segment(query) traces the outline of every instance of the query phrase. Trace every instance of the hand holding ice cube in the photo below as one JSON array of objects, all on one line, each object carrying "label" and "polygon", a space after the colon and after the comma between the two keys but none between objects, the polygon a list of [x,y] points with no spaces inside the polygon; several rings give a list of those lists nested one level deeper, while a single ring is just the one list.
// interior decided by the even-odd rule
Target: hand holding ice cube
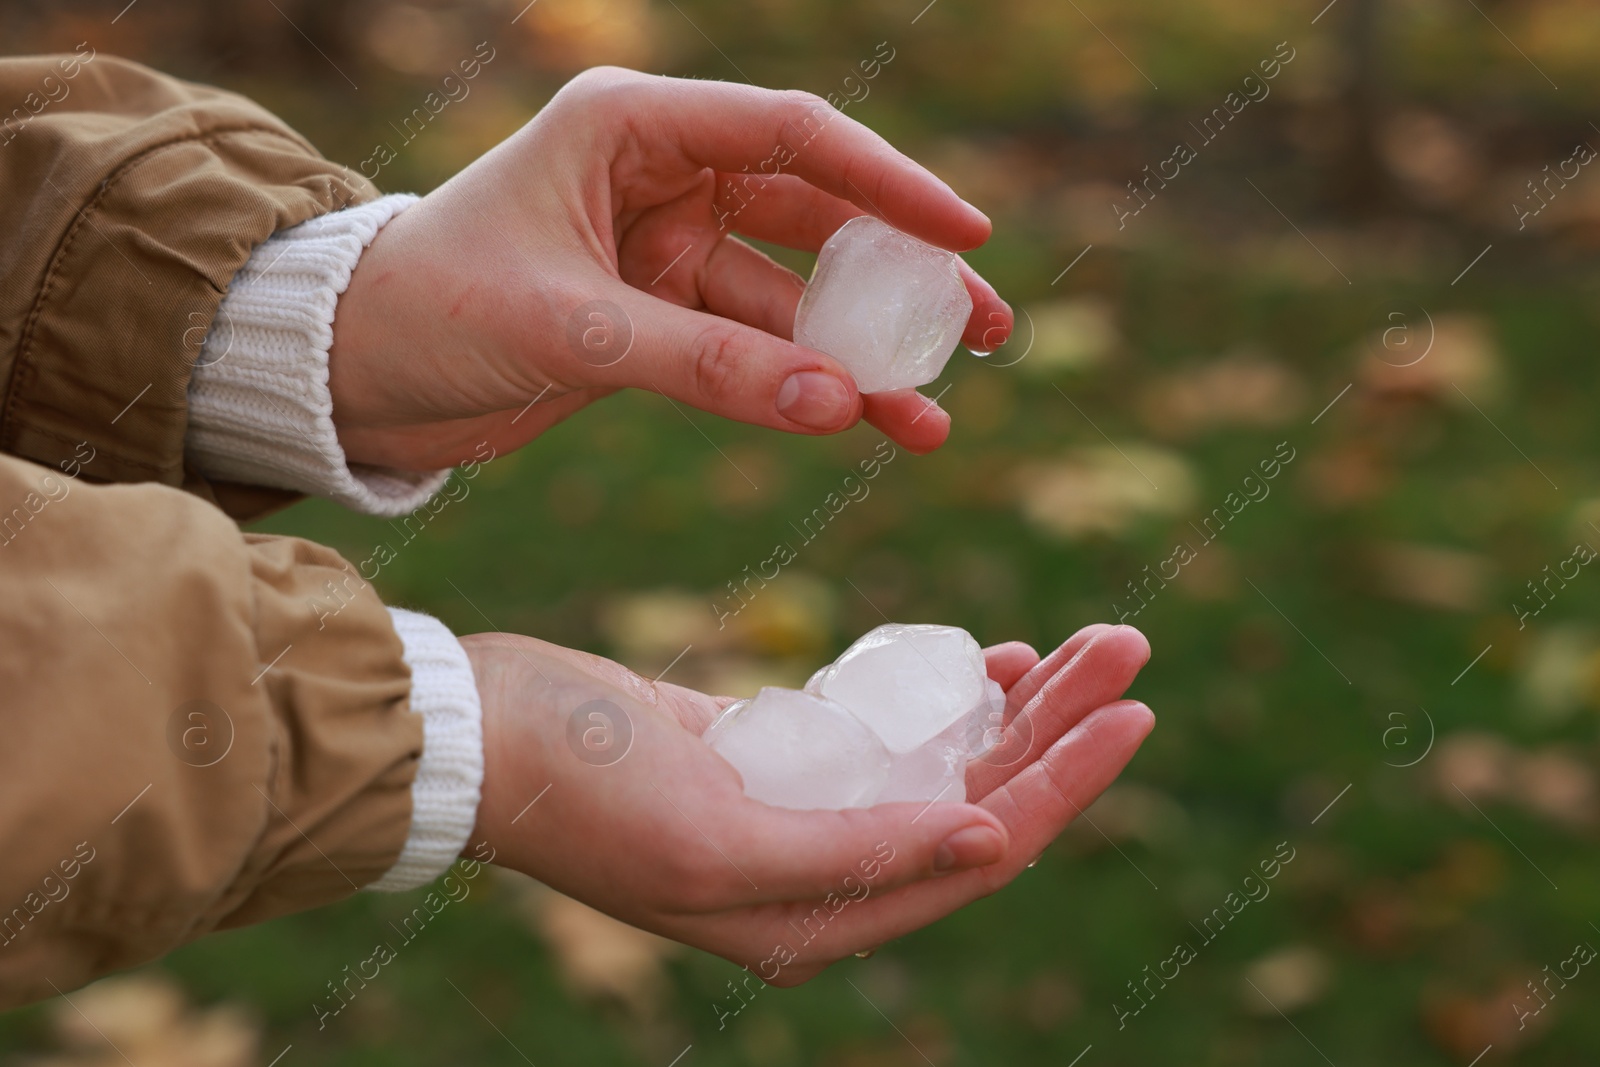
[{"label": "hand holding ice cube", "polygon": [[[643,388],[736,420],[802,434],[836,433],[865,418],[911,452],[926,452],[943,443],[948,416],[909,388],[865,395],[840,361],[791,341],[803,282],[735,234],[814,252],[848,221],[870,211],[920,241],[954,252],[975,248],[989,238],[990,222],[941,181],[864,126],[813,96],[719,82],[677,80],[600,67],[576,77],[527,125],[386,225],[363,255],[338,306],[329,365],[334,421],[349,461],[426,470],[466,461],[484,441],[501,454],[514,449],[580,408],[622,387]],[[974,307],[961,324],[968,346],[993,350],[1012,330],[1012,312],[987,283],[958,261],[954,268]]]},{"label": "hand holding ice cube", "polygon": [[[970,803],[892,803],[847,811],[791,811],[744,797],[739,775],[698,737],[729,702],[663,683],[651,683],[609,661],[512,635],[488,634],[465,639],[484,701],[486,770],[473,842],[488,840],[504,864],[629,922],[747,965],[772,984],[793,986],[834,961],[915,930],[1006,884],[1115,778],[1154,723],[1146,707],[1119,699],[1149,654],[1144,638],[1129,627],[1095,626],[1080,632],[1042,661],[1025,644],[1005,644],[985,651],[986,672],[1006,693],[1003,759],[975,759],[965,773]],[[570,739],[573,713],[595,699],[607,700],[628,721],[627,754],[611,763],[581,758]],[[865,888],[837,913],[822,902],[847,884]],[[793,942],[794,958],[771,965],[778,943]],[[802,942],[795,929],[817,931]]]}]

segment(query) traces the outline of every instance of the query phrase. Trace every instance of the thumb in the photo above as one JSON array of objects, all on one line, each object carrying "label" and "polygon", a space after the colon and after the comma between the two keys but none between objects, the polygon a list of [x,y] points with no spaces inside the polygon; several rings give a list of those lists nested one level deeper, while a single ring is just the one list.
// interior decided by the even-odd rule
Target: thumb
[{"label": "thumb", "polygon": [[983,807],[961,803],[891,803],[872,808],[837,811],[791,811],[749,801],[739,804],[733,820],[748,863],[742,865],[755,887],[756,903],[822,899],[831,894],[854,900],[926,879],[999,862],[1007,855],[1010,837],[1002,821]]},{"label": "thumb", "polygon": [[789,432],[815,434],[835,433],[855,424],[862,415],[863,403],[850,373],[831,357],[731,319],[684,308],[618,282],[608,288],[608,301],[620,312],[632,346],[600,367],[592,364],[584,376],[601,386],[645,388],[726,418]]}]

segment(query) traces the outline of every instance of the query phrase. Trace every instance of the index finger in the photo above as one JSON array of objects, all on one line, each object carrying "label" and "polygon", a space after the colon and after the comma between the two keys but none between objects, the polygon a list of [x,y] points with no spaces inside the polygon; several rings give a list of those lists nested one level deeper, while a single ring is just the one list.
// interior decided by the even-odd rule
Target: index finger
[{"label": "index finger", "polygon": [[[876,214],[848,201],[832,195],[789,173],[772,176],[718,173],[713,211],[720,225],[746,236],[807,252],[816,252],[845,222],[865,214]],[[962,340],[972,350],[990,352],[1006,342],[1014,325],[1014,314],[992,285],[960,258],[956,261],[973,306]]]},{"label": "index finger", "polygon": [[[684,80],[619,72],[609,75],[619,82],[636,78],[650,100],[644,113],[631,94],[616,93],[619,100],[627,99],[629,150],[644,156],[643,166],[688,162],[700,168],[765,175],[794,174],[823,191],[850,202],[922,240],[956,252],[980,246],[993,231],[989,219],[928,170],[895,149],[875,132],[847,117],[816,95],[799,91],[774,91],[746,85]],[[648,126],[653,136],[638,137],[640,126]]]}]

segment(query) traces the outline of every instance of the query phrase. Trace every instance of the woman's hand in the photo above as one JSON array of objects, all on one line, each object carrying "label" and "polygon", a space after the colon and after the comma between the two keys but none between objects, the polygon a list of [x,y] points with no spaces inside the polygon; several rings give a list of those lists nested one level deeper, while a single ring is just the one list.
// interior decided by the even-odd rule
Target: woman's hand
[{"label": "woman's hand", "polygon": [[[733,232],[812,252],[848,218],[869,212],[930,243],[959,252],[986,241],[991,223],[938,179],[861,125],[809,94],[598,68],[576,77],[526,126],[388,224],[361,258],[337,311],[329,366],[336,427],[351,462],[427,470],[462,462],[486,439],[501,453],[520,446],[577,409],[621,387],[640,387],[729,418],[798,433],[832,433],[865,418],[914,453],[935,449],[948,434],[948,416],[912,389],[862,396],[840,363],[790,341],[803,280],[733,236]],[[1012,329],[1012,312],[987,283],[963,266],[974,309],[964,341],[986,351],[997,347]]]},{"label": "woman's hand", "polygon": [[995,754],[968,767],[969,803],[887,804],[868,809],[802,812],[774,808],[744,797],[739,774],[698,738],[726,702],[669,684],[651,683],[610,661],[509,634],[482,634],[464,639],[483,697],[486,768],[473,842],[489,841],[499,862],[635,925],[723,956],[777,986],[803,982],[837,959],[913,931],[1008,883],[1112,782],[1154,724],[1148,708],[1120,698],[1150,653],[1144,637],[1131,627],[1094,626],[1079,633],[1044,660],[1018,642],[987,650],[989,674],[1008,690],[1006,734]]}]

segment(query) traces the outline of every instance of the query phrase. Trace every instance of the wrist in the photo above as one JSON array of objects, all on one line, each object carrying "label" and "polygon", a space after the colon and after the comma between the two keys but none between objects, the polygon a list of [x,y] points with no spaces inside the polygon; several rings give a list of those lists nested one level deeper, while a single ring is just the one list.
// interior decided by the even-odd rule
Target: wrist
[{"label": "wrist", "polygon": [[403,242],[402,237],[407,224],[403,213],[380,230],[362,254],[336,307],[329,356],[329,388],[333,402],[333,420],[340,444],[352,462],[399,467],[383,446],[384,410],[393,405],[383,362],[384,355],[395,356],[395,342],[386,334],[394,314],[392,294],[399,286],[400,276],[392,262],[392,250]]},{"label": "wrist", "polygon": [[205,340],[189,381],[185,452],[194,468],[210,479],[286,489],[333,499],[363,513],[398,516],[425,502],[443,483],[447,470],[400,470],[385,464],[354,462],[341,444],[334,420],[329,363],[337,310],[355,269],[376,234],[416,198],[393,195],[318,217],[275,234],[252,252],[249,261],[234,274],[217,314],[217,326]]},{"label": "wrist", "polygon": [[515,812],[503,812],[502,785],[506,778],[499,765],[499,757],[503,747],[500,731],[499,710],[504,705],[503,692],[508,680],[507,673],[510,666],[506,661],[511,654],[509,634],[483,633],[459,637],[459,641],[471,666],[479,697],[484,761],[479,803],[463,857],[489,862],[481,852],[498,857],[503,865],[509,858],[504,831]]},{"label": "wrist", "polygon": [[373,240],[357,264],[336,310],[329,356],[329,387],[333,403],[333,421],[341,445],[352,462],[410,471],[424,471],[459,465],[480,456],[486,430],[476,415],[495,411],[495,399],[485,396],[475,363],[487,338],[484,323],[493,314],[480,306],[484,297],[498,298],[470,279],[477,268],[451,259],[448,229],[426,199],[392,220]]}]

